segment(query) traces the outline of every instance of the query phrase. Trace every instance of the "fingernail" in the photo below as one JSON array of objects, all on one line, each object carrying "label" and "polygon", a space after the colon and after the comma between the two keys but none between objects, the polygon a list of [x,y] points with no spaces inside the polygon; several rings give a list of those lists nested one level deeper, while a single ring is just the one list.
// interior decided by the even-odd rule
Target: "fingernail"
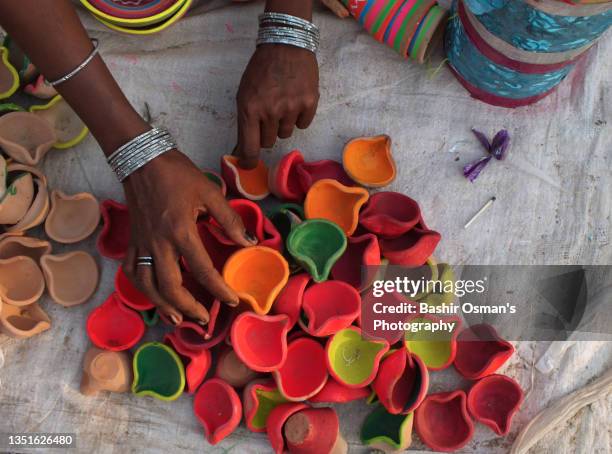
[{"label": "fingernail", "polygon": [[172,314],[170,314],[170,318],[173,324],[176,325],[180,324],[180,320],[176,315]]},{"label": "fingernail", "polygon": [[247,231],[245,231],[244,235],[247,240],[248,241],[253,244],[257,244],[258,240],[258,238],[249,232]]},{"label": "fingernail", "polygon": [[239,300],[237,301],[227,301],[224,303],[231,307],[235,307],[239,305],[240,301]]},{"label": "fingernail", "polygon": [[200,320],[198,320],[197,323],[202,326],[206,326],[208,323],[208,321]]}]

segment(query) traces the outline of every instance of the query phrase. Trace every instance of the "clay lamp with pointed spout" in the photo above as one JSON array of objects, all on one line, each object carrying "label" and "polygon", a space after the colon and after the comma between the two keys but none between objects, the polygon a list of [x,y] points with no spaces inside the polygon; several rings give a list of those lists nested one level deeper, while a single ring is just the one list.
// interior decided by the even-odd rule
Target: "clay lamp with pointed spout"
[{"label": "clay lamp with pointed spout", "polygon": [[239,397],[236,392],[229,384],[218,378],[214,378],[204,382],[197,392],[194,399],[194,413],[202,426],[207,440],[211,445],[215,445],[233,432],[239,425],[242,415],[242,405]]},{"label": "clay lamp with pointed spout", "polygon": [[8,98],[14,94],[19,87],[19,75],[17,71],[9,61],[9,50],[5,47],[0,47],[0,99]]},{"label": "clay lamp with pointed spout", "polygon": [[87,238],[94,232],[98,225],[100,220],[100,209],[98,201],[92,194],[86,193],[81,193],[72,195],[68,195],[55,189],[51,194],[51,208],[45,222],[45,232],[52,239],[60,243],[69,244],[78,242]]},{"label": "clay lamp with pointed spout", "polygon": [[182,361],[185,372],[185,378],[186,384],[185,391],[189,394],[193,394],[204,380],[211,366],[212,360],[212,356],[210,350],[192,350],[183,345],[175,333],[167,333],[164,337],[164,343],[174,350]]},{"label": "clay lamp with pointed spout", "polygon": [[400,265],[408,267],[414,267],[424,265],[434,252],[442,237],[438,232],[424,228],[419,223],[417,226],[399,237],[391,239],[380,238],[379,243],[383,257],[387,258],[392,265]]},{"label": "clay lamp with pointed spout", "polygon": [[348,176],[341,163],[333,160],[322,160],[308,163],[306,162],[296,165],[296,172],[303,192],[307,193],[313,184],[323,179],[333,179],[346,186],[355,186],[355,182]]},{"label": "clay lamp with pointed spout", "polygon": [[366,418],[361,428],[360,436],[362,443],[372,449],[388,453],[397,453],[402,452],[409,448],[412,442],[412,431],[413,427],[414,413],[402,414],[390,414],[383,405],[378,405]]},{"label": "clay lamp with pointed spout", "polygon": [[97,394],[101,391],[106,391],[118,393],[123,393],[129,391],[133,379],[132,374],[132,363],[128,352],[113,352],[105,350],[93,346],[88,349],[85,355],[83,363],[83,373],[80,386],[80,392],[85,395],[93,395]]},{"label": "clay lamp with pointed spout", "polygon": [[474,431],[474,426],[467,409],[465,392],[461,390],[446,392],[428,395],[415,412],[415,429],[421,441],[433,450],[447,452],[458,450],[465,446],[472,438]]},{"label": "clay lamp with pointed spout", "polygon": [[271,192],[279,199],[295,202],[300,202],[304,199],[305,193],[299,180],[298,169],[299,165],[304,163],[304,158],[302,154],[299,150],[294,150],[283,156],[270,170],[268,176],[268,186]]},{"label": "clay lamp with pointed spout", "polygon": [[352,286],[357,290],[362,291],[370,285],[374,278],[375,271],[381,263],[380,250],[377,237],[372,234],[365,234],[358,236],[349,237],[346,250],[333,267],[331,271],[332,277],[336,280],[345,282]]},{"label": "clay lamp with pointed spout", "polygon": [[437,276],[430,279],[433,281],[438,281],[433,287],[429,293],[421,294],[415,297],[430,306],[442,306],[451,305],[455,299],[454,291],[456,278],[453,270],[451,266],[445,263],[436,264],[432,258],[430,257],[427,262],[428,265],[432,266],[433,276]]},{"label": "clay lamp with pointed spout", "polygon": [[22,339],[28,338],[41,333],[49,329],[51,325],[51,321],[49,317],[37,303],[33,303],[25,306],[15,306],[6,302],[0,303],[0,330],[9,337],[13,338]]},{"label": "clay lamp with pointed spout", "polygon": [[235,388],[242,388],[258,377],[258,373],[252,370],[239,358],[234,349],[230,347],[223,348],[217,358],[217,363],[215,371],[215,376],[222,379]]},{"label": "clay lamp with pointed spout", "polygon": [[89,131],[83,122],[66,101],[60,95],[56,95],[50,102],[45,105],[30,107],[30,112],[44,120],[54,129],[57,140],[52,147],[58,149],[65,149],[73,147],[84,140]]},{"label": "clay lamp with pointed spout", "polygon": [[236,292],[241,300],[250,306],[255,313],[263,315],[268,313],[274,301],[289,279],[289,269],[287,261],[277,250],[262,246],[254,246],[241,249],[236,252],[228,259],[223,268],[223,276],[228,285]]},{"label": "clay lamp with pointed spout", "polygon": [[215,299],[210,305],[206,305],[209,313],[209,319],[208,324],[204,327],[192,321],[184,321],[176,327],[176,334],[180,338],[181,342],[189,348],[194,350],[209,349],[221,343],[227,338],[236,315],[236,311],[227,305],[221,303]]},{"label": "clay lamp with pointed spout", "polygon": [[103,221],[103,227],[97,239],[97,247],[102,256],[120,261],[124,258],[128,248],[130,236],[130,221],[129,212],[127,206],[113,200],[104,200],[101,205],[101,213]]},{"label": "clay lamp with pointed spout", "polygon": [[58,95],[56,90],[45,78],[41,73],[32,83],[26,85],[23,90],[26,93],[37,98],[42,99],[51,99]]},{"label": "clay lamp with pointed spout", "polygon": [[243,405],[246,427],[253,432],[266,432],[266,425],[269,414],[278,405],[288,402],[286,398],[281,394],[273,380],[267,379],[257,379],[248,384],[244,389],[243,394]]},{"label": "clay lamp with pointed spout", "polygon": [[421,213],[420,208],[417,202],[411,198],[398,192],[384,191],[372,195],[364,208],[360,214],[359,221],[360,225],[370,232],[378,236],[385,238],[396,238],[404,234],[417,225],[421,218]]},{"label": "clay lamp with pointed spout", "polygon": [[346,454],[348,450],[348,445],[340,433],[338,416],[333,408],[306,408],[295,413],[288,418],[283,427],[284,438],[290,454],[309,454],[313,453],[330,454]]},{"label": "clay lamp with pointed spout", "polygon": [[227,186],[221,175],[213,170],[209,169],[202,169],[202,171],[207,178],[209,180],[219,187],[224,197],[227,195]]},{"label": "clay lamp with pointed spout", "polygon": [[[27,173],[12,174],[10,182],[7,178],[7,167],[3,169],[4,175],[3,179],[4,186],[0,194],[0,224],[7,225],[16,224],[24,217],[32,203],[34,198],[34,182],[31,174]],[[5,184],[4,180],[7,180]]]},{"label": "clay lamp with pointed spout", "polygon": [[107,350],[116,351],[126,350],[134,346],[143,337],[145,330],[145,326],[143,321],[137,313],[123,305],[118,298],[116,294],[112,293],[104,303],[93,310],[89,315],[87,320],[86,329],[89,337],[96,346]]},{"label": "clay lamp with pointed spout", "polygon": [[138,290],[130,281],[123,271],[123,267],[120,265],[115,276],[115,290],[122,303],[131,308],[138,311],[147,311],[154,308],[155,306],[148,298],[148,297]]},{"label": "clay lamp with pointed spout", "polygon": [[315,337],[327,337],[351,325],[358,317],[361,307],[361,298],[357,290],[345,282],[333,280],[314,284],[307,289],[304,293],[301,316],[299,322],[305,332]]},{"label": "clay lamp with pointed spout", "polygon": [[335,223],[349,236],[353,234],[357,227],[360,209],[367,201],[369,197],[368,191],[362,188],[345,186],[335,180],[327,179],[316,181],[308,191],[304,204],[305,215],[307,219],[326,219]]},{"label": "clay lamp with pointed spout", "polygon": [[271,312],[275,314],[284,314],[288,316],[289,320],[289,329],[292,329],[299,319],[305,291],[307,286],[310,281],[310,276],[306,273],[301,273],[290,277],[285,287],[281,290],[272,307]]},{"label": "clay lamp with pointed spout", "polygon": [[172,401],[177,399],[183,392],[185,385],[185,373],[183,364],[180,358],[173,349],[166,345],[158,342],[148,342],[140,346],[134,355],[133,364],[134,378],[131,389],[136,396],[150,396],[163,401]]},{"label": "clay lamp with pointed spout", "polygon": [[370,394],[370,390],[368,387],[356,388],[350,388],[340,383],[331,376],[330,376],[325,385],[317,394],[308,399],[311,403],[344,403],[367,398]]},{"label": "clay lamp with pointed spout", "polygon": [[283,403],[275,406],[269,414],[266,423],[266,432],[272,448],[275,454],[283,454],[286,450],[286,445],[283,430],[285,424],[292,415],[302,410],[309,408],[306,404],[299,402],[292,402],[288,403]]},{"label": "clay lamp with pointed spout", "polygon": [[329,372],[337,381],[346,386],[354,388],[360,388],[368,385],[375,379],[383,355],[389,350],[389,343],[385,340],[367,340],[362,337],[361,329],[354,327],[350,327],[338,332],[328,339],[326,350],[326,359]]},{"label": "clay lamp with pointed spout", "polygon": [[499,336],[493,326],[486,324],[477,324],[466,328],[460,332],[457,338],[457,351],[454,363],[455,369],[463,376],[468,379],[476,380],[494,373],[511,357],[514,352],[514,348],[512,344]]},{"label": "clay lamp with pointed spout", "polygon": [[0,298],[6,303],[16,306],[27,306],[37,301],[43,294],[45,287],[45,283],[43,275],[38,265],[32,258],[24,256],[19,256],[7,259],[0,260]]},{"label": "clay lamp with pointed spout", "polygon": [[[380,297],[375,296],[371,288],[362,293],[362,309],[360,313],[359,323],[364,337],[371,339],[386,339],[391,346],[404,338],[404,331],[398,328],[394,330],[390,329],[381,330],[376,327],[376,321],[380,319],[380,315],[373,310],[376,304],[383,308],[391,306],[404,305],[408,304],[414,307],[414,310],[418,309],[418,304],[408,300],[404,295],[397,292],[386,293]],[[406,314],[402,313],[384,313],[384,320],[390,323],[398,323],[406,321]]]},{"label": "clay lamp with pointed spout", "polygon": [[229,189],[239,196],[252,200],[261,200],[267,197],[270,192],[268,186],[268,169],[263,161],[259,160],[257,166],[253,169],[243,169],[239,167],[237,157],[229,155],[225,155],[221,157],[221,165],[222,175]]},{"label": "clay lamp with pointed spout", "polygon": [[84,303],[89,300],[94,293],[98,285],[99,279],[99,270],[94,258],[89,254],[83,251],[76,251],[57,255],[47,254],[41,258],[41,267],[43,271],[49,294],[54,301],[59,304],[66,307],[70,307]]},{"label": "clay lamp with pointed spout", "polygon": [[408,323],[433,323],[442,321],[446,323],[455,323],[454,328],[450,334],[448,331],[439,331],[433,332],[424,328],[416,332],[406,331],[404,339],[405,345],[408,351],[420,357],[423,362],[430,371],[442,370],[448,367],[454,361],[457,349],[457,336],[459,332],[460,319],[456,317],[439,317],[428,315],[416,315],[409,318]]},{"label": "clay lamp with pointed spout", "polygon": [[8,236],[0,240],[0,260],[7,259],[19,256],[26,256],[38,263],[43,255],[50,254],[52,249],[51,244],[47,241],[25,236]]},{"label": "clay lamp with pointed spout", "polygon": [[474,384],[468,393],[467,400],[467,405],[469,412],[475,420],[490,427],[497,435],[503,436],[507,435],[510,431],[512,419],[519,409],[523,400],[523,392],[519,384],[511,378],[503,375],[494,374],[481,379]]},{"label": "clay lamp with pointed spout", "polygon": [[[215,269],[221,272],[227,260],[234,252],[238,251],[242,247],[237,245],[226,236],[220,227],[208,220],[202,220],[197,223],[197,228],[200,239],[210,257]],[[184,260],[182,265],[187,265]]]},{"label": "clay lamp with pointed spout", "polygon": [[31,166],[36,166],[50,149],[56,141],[56,135],[52,127],[44,120],[29,112],[11,112],[0,117],[0,146],[4,152],[18,162]]},{"label": "clay lamp with pointed spout", "polygon": [[366,187],[377,188],[386,186],[392,182],[396,176],[396,168],[391,149],[391,138],[386,135],[380,135],[372,137],[361,137],[353,139],[346,144],[343,153],[343,166],[349,176],[358,183]]}]

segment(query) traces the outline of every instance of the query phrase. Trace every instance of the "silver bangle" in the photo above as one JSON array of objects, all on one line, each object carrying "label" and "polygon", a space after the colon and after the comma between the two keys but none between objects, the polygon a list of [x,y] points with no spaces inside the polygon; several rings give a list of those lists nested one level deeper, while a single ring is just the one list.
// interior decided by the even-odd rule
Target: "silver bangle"
[{"label": "silver bangle", "polygon": [[73,77],[86,67],[93,59],[98,53],[98,40],[94,38],[91,41],[93,45],[93,49],[84,61],[74,69],[64,76],[54,81],[49,81],[48,84],[54,87],[67,81]]},{"label": "silver bangle", "polygon": [[304,30],[318,33],[318,27],[311,22],[299,17],[290,15],[289,14],[270,12],[263,12],[259,17],[259,21],[260,25],[273,24],[281,24],[290,25]]},{"label": "silver bangle", "polygon": [[300,30],[288,27],[273,27],[268,28],[263,28],[259,30],[258,36],[270,35],[275,36],[280,36],[292,38],[296,38],[315,43],[317,46],[319,43],[319,38],[307,32]]},{"label": "silver bangle", "polygon": [[259,26],[258,37],[256,43],[257,46],[264,44],[282,44],[289,45],[305,49],[315,53],[318,49],[320,37],[318,28],[312,23],[302,18],[283,13],[265,12],[259,16]]}]

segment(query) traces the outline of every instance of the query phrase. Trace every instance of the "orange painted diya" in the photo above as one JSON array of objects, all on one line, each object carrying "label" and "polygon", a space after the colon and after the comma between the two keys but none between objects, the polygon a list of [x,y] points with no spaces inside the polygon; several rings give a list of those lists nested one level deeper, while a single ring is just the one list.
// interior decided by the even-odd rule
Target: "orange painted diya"
[{"label": "orange painted diya", "polygon": [[224,155],[221,159],[221,163],[222,175],[227,185],[234,193],[251,200],[261,200],[267,197],[270,192],[268,186],[268,169],[263,161],[260,160],[254,169],[243,169],[239,167],[237,157],[229,155]]},{"label": "orange painted diya", "polygon": [[343,154],[343,162],[344,168],[348,174],[353,180],[362,185],[368,187],[376,188],[385,186],[391,183],[396,177],[396,168],[391,149],[391,138],[386,135],[380,135],[372,137],[361,137],[353,139],[346,144]]}]

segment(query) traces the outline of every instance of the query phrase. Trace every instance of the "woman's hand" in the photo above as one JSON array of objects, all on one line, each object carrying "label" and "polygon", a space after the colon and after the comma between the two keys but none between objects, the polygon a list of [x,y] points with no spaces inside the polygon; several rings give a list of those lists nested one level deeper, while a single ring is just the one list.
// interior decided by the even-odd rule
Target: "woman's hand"
[{"label": "woman's hand", "polygon": [[238,145],[236,153],[240,158],[240,166],[244,168],[254,168],[259,158],[260,148],[271,148],[275,143],[277,137],[286,138],[291,136],[295,126],[301,129],[307,128],[315,117],[319,96],[319,75],[316,57],[311,51],[288,45],[266,44],[258,47],[251,59],[243,75],[237,95],[238,119]]},{"label": "woman's hand", "polygon": [[[217,186],[209,180],[192,162],[188,157],[175,149],[155,159],[133,174],[125,181],[124,186],[132,226],[131,243],[123,266],[126,274],[168,318],[176,324],[181,323],[183,314],[203,324],[208,322],[209,316],[207,310],[182,285],[182,278],[178,260],[184,257],[192,274],[213,296],[230,305],[236,305],[239,301],[235,292],[229,288],[219,273],[214,267],[200,239],[195,223],[200,214],[212,215],[225,230],[228,237],[241,246],[253,245],[254,241],[248,238],[241,218],[231,209]],[[141,256],[153,256],[154,266],[136,266],[136,259]]]}]

